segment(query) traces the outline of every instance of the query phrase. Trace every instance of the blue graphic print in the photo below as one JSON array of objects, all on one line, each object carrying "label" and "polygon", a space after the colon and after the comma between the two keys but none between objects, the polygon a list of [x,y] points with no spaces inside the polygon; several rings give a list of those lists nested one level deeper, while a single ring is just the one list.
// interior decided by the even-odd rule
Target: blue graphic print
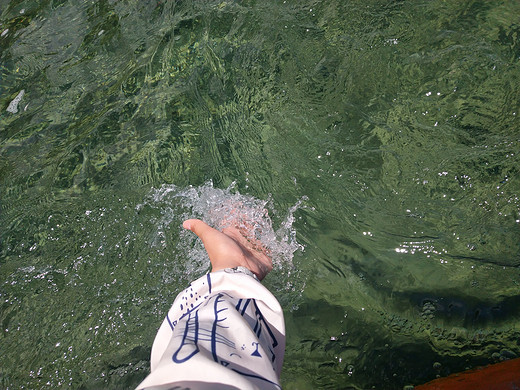
[{"label": "blue graphic print", "polygon": [[[191,286],[183,292],[180,307],[183,313],[181,317],[176,320],[167,316],[167,320],[172,330],[179,326],[185,326],[179,330],[183,333],[172,356],[173,362],[177,364],[185,363],[195,356],[202,350],[208,351],[215,362],[224,366],[241,375],[270,383],[280,389],[278,384],[258,375],[248,372],[244,372],[244,368],[232,362],[236,357],[240,359],[244,358],[243,353],[256,358],[262,358],[262,350],[267,351],[272,365],[276,358],[274,350],[278,342],[254,299],[237,299],[227,293],[221,292],[211,295],[211,275],[208,273],[206,282],[207,294],[199,295]],[[228,322],[229,310],[233,311],[233,307],[248,324],[257,338],[243,344],[237,349],[235,343],[226,337],[233,328],[233,324]],[[204,313],[202,321],[199,312]],[[225,356],[229,357],[224,360]]]}]

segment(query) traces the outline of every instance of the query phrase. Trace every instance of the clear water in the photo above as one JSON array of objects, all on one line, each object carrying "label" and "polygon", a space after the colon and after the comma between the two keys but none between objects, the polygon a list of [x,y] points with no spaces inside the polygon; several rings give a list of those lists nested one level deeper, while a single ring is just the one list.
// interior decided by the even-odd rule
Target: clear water
[{"label": "clear water", "polygon": [[0,291],[1,297],[0,388],[133,388],[148,372],[150,347],[158,325],[178,291],[209,266],[196,241],[179,228],[183,217],[192,214],[225,222],[226,213],[211,213],[213,201],[232,207],[238,199],[249,212],[270,217],[261,228],[279,251],[276,268],[266,281],[286,308],[288,343],[282,381],[285,389],[398,389],[475,366],[520,356],[520,160],[520,30],[518,1],[228,1],[0,1]]}]

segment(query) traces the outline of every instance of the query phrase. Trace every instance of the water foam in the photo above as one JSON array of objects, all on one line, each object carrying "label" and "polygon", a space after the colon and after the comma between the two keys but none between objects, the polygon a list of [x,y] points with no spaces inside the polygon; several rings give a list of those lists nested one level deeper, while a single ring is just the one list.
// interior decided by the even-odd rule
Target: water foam
[{"label": "water foam", "polygon": [[[246,229],[265,246],[272,258],[274,271],[279,273],[275,283],[285,291],[295,291],[294,280],[290,281],[297,274],[293,261],[295,253],[304,251],[304,247],[296,240],[296,231],[293,225],[295,220],[294,213],[302,207],[306,198],[302,197],[298,202],[287,210],[276,228],[270,215],[281,215],[274,208],[271,199],[263,200],[244,194],[240,194],[233,184],[226,189],[215,188],[211,181],[201,186],[182,188],[172,185],[163,185],[150,191],[144,202],[136,207],[138,211],[148,207],[159,213],[151,223],[157,228],[151,246],[166,248],[168,240],[168,230],[174,233],[175,249],[176,255],[183,259],[185,276],[195,278],[209,269],[209,260],[202,244],[193,233],[184,230],[180,225],[184,219],[197,218],[220,230],[232,225]],[[303,285],[295,290],[303,291]]]}]

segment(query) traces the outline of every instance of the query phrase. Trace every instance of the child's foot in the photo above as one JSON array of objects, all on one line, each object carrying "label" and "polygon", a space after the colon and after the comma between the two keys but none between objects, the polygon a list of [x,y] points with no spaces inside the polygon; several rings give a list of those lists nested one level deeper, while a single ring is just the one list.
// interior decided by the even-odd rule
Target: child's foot
[{"label": "child's foot", "polygon": [[195,233],[202,241],[209,256],[212,266],[212,271],[217,271],[222,269],[243,266],[251,270],[261,281],[272,269],[272,261],[268,255],[268,251],[259,240],[254,237],[242,228],[232,227],[226,227],[221,232],[211,227],[202,221],[197,219],[190,219],[183,222],[183,227]]}]

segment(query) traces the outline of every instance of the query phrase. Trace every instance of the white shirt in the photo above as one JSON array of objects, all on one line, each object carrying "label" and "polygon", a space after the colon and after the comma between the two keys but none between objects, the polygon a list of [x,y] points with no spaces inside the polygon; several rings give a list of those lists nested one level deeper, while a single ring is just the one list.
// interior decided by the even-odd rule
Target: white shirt
[{"label": "white shirt", "polygon": [[209,389],[281,389],[279,382],[285,347],[285,327],[282,309],[274,296],[253,275],[250,271],[242,267],[210,273],[194,281],[188,288],[178,295],[161,326],[153,344],[151,356],[151,373],[136,389],[190,389],[194,390]]}]

